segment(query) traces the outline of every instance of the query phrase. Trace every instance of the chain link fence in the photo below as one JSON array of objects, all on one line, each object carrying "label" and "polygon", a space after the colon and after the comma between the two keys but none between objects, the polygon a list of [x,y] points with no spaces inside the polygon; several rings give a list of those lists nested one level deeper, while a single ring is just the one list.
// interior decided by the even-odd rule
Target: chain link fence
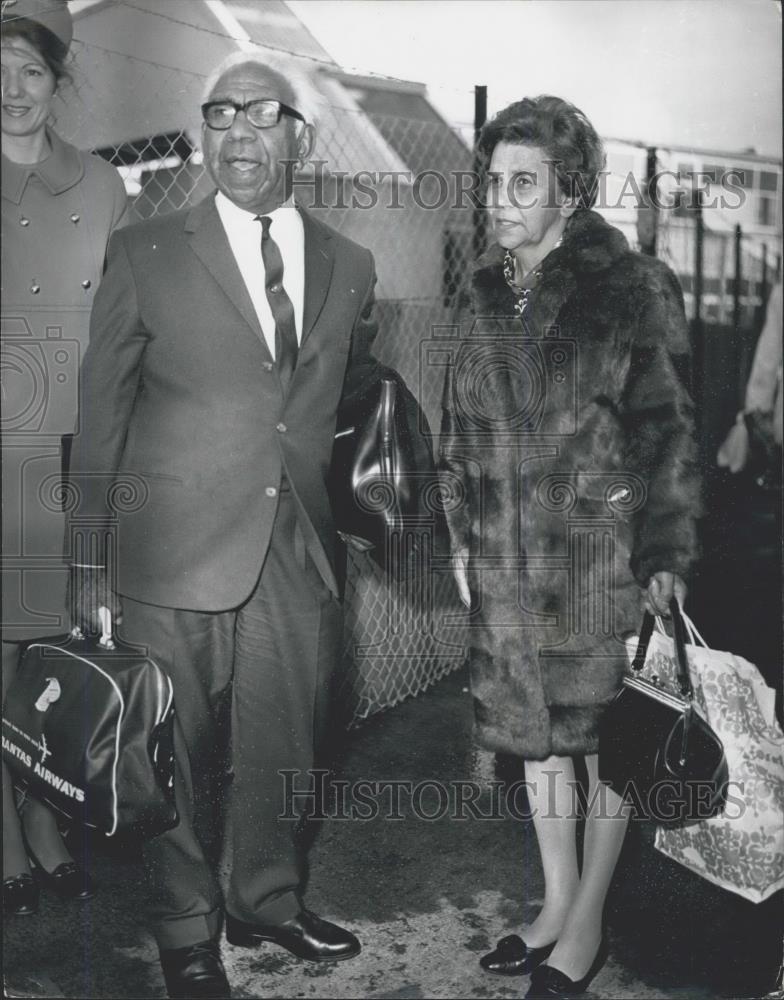
[{"label": "chain link fence", "polygon": [[[422,363],[434,329],[454,325],[470,271],[472,252],[472,214],[467,199],[462,205],[453,175],[471,170],[472,154],[464,139],[428,103],[421,87],[381,78],[350,77],[330,65],[294,60],[299,95],[317,128],[317,145],[310,164],[296,176],[297,200],[331,226],[372,250],[376,261],[378,334],[373,349],[379,360],[399,371],[421,404],[430,426],[436,451],[444,370]],[[126,183],[131,221],[143,220],[191,206],[213,189],[200,152],[200,105],[207,72],[231,49],[228,38],[209,39],[213,51],[202,72],[184,66],[174,52],[171,65],[111,49],[111,39],[84,41],[78,34],[72,48],[71,82],[62,89],[54,126],[63,137],[83,149],[91,149],[116,167]],[[355,722],[419,692],[462,664],[464,657],[452,623],[459,606],[446,554],[446,541],[433,522],[410,552],[400,556],[397,575],[387,575],[367,553],[348,552],[345,647],[351,675],[342,692]],[[285,66],[276,52],[269,61]],[[139,52],[149,51],[140,38]]]},{"label": "chain link fence", "polygon": [[[361,76],[340,71],[280,0],[233,0],[225,6],[254,18],[265,43],[257,46],[273,65],[296,78],[300,107],[317,126],[317,144],[310,164],[296,175],[298,201],[333,227],[374,251],[377,273],[377,358],[399,371],[421,403],[437,444],[444,368],[429,364],[428,342],[454,324],[465,299],[475,251],[474,219],[470,196],[473,161],[470,133],[445,121],[431,105],[422,86],[377,76]],[[81,148],[93,150],[116,166],[126,181],[131,219],[138,221],[193,205],[213,189],[200,154],[200,105],[208,71],[241,45],[200,0],[109,0],[77,20],[71,84],[64,88],[55,119],[58,132]],[[369,555],[349,552],[346,598],[346,651],[353,677],[345,693],[356,721],[418,692],[463,662],[454,627],[459,606],[448,565],[445,542],[436,530],[408,557],[403,581],[388,579]],[[703,251],[703,321],[725,336],[707,337],[699,381],[721,388],[703,400],[717,429],[733,409],[752,346],[765,291],[759,255],[748,240],[741,241],[742,277],[735,300],[733,233],[705,232]],[[695,220],[670,212],[660,214],[657,252],[681,278],[689,313],[695,309]],[[629,167],[644,179],[646,154],[629,146]],[[634,213],[620,227],[635,244]],[[468,87],[462,96],[468,117],[473,95]],[[622,186],[626,166],[614,180]],[[665,167],[674,158],[663,151]]]}]

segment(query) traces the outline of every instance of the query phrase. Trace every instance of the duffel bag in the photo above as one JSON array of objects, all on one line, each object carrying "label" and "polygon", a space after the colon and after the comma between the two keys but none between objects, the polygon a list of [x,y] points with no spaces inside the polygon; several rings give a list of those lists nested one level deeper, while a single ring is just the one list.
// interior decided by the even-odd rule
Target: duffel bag
[{"label": "duffel bag", "polygon": [[17,784],[73,822],[81,823],[109,836],[129,831],[150,838],[176,825],[178,818],[174,800],[173,689],[169,676],[147,655],[112,638],[109,611],[101,608],[102,636],[85,637],[77,631],[61,639],[35,641],[27,645],[3,706],[2,755]]}]

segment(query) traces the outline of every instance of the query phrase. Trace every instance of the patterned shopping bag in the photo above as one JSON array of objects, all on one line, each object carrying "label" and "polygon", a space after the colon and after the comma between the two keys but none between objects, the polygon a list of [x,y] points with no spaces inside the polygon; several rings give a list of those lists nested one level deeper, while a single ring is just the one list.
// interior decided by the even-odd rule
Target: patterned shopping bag
[{"label": "patterned shopping bag", "polygon": [[[723,813],[690,826],[674,828],[657,827],[655,847],[663,854],[711,882],[754,902],[761,902],[784,886],[784,735],[774,715],[775,694],[752,663],[732,653],[710,650],[686,614],[682,615],[691,641],[686,646],[697,708],[722,741],[729,768],[730,785],[728,801]],[[662,631],[654,630],[644,670],[650,680],[654,673],[666,687],[677,691],[677,668],[670,642]]]}]

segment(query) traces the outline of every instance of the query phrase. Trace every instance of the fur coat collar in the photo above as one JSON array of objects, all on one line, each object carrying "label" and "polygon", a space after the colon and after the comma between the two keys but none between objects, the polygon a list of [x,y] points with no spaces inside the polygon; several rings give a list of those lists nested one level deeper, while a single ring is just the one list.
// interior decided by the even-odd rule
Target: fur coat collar
[{"label": "fur coat collar", "polygon": [[[594,211],[580,211],[573,216],[565,230],[562,242],[543,260],[541,277],[530,300],[530,307],[527,311],[526,326],[553,323],[561,306],[585,279],[596,279],[601,272],[610,271],[630,249],[624,235]],[[504,248],[494,243],[478,260],[473,273],[472,294],[475,314],[488,315],[514,315],[514,294],[507,284],[503,272]]]}]

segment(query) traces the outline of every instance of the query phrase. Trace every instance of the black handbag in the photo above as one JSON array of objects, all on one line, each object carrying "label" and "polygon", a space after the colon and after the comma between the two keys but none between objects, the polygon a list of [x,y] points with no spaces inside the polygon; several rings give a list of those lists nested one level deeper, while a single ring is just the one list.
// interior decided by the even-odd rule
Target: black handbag
[{"label": "black handbag", "polygon": [[353,385],[347,388],[338,409],[334,447],[328,481],[328,488],[336,529],[344,539],[356,547],[367,550],[383,565],[389,533],[423,514],[433,520],[434,512],[427,510],[425,499],[427,488],[437,481],[428,423],[417,401],[398,372],[380,365],[372,365],[354,375]]},{"label": "black handbag", "polygon": [[654,820],[663,825],[682,825],[703,820],[720,813],[726,803],[729,774],[723,746],[719,738],[696,710],[685,646],[685,630],[677,600],[670,603],[680,691],[676,693],[664,689],[659,682],[634,675],[642,671],[655,620],[651,614],[645,613],[631,674],[624,677],[621,690],[603,714],[599,724],[599,778],[632,805],[635,816]]},{"label": "black handbag", "polygon": [[150,838],[178,824],[178,816],[174,801],[173,694],[171,679],[146,655],[111,638],[109,616],[105,612],[103,636],[86,638],[76,631],[67,637],[34,641],[27,646],[2,708],[2,754],[16,784],[73,822],[83,824],[109,836],[127,832]]}]

